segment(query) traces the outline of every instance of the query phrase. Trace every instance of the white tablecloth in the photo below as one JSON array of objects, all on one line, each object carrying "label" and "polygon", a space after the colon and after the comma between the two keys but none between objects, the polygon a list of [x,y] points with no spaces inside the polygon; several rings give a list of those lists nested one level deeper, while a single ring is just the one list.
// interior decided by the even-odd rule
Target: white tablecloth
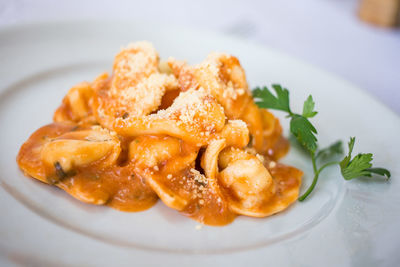
[{"label": "white tablecloth", "polygon": [[370,93],[400,115],[400,30],[390,30],[373,27],[359,21],[356,17],[358,0],[305,0],[297,1],[291,0],[237,1],[233,0],[179,1],[175,0],[163,1],[147,0],[143,1],[115,0],[110,1],[82,0],[55,1],[50,0],[0,0],[0,27],[13,24],[41,21],[85,19],[152,19],[163,22],[179,24],[237,35],[254,40],[304,60],[338,75],[352,82]]}]

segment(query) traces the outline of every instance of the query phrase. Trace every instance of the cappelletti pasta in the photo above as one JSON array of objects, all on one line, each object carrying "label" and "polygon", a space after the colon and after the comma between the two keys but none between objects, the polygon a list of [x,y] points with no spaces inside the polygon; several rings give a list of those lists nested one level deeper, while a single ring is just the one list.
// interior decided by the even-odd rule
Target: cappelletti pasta
[{"label": "cappelletti pasta", "polygon": [[169,207],[206,225],[224,225],[232,222],[237,215],[260,217],[269,216],[285,209],[297,199],[302,175],[300,170],[276,162],[288,152],[288,143],[282,136],[282,129],[278,119],[267,110],[258,108],[253,101],[244,71],[236,57],[221,53],[212,53],[199,65],[190,65],[172,58],[161,62],[155,49],[149,42],[135,42],[122,49],[115,58],[112,74],[103,73],[92,82],[81,83],[71,88],[54,114],[54,122],[39,129],[22,145],[17,158],[17,162],[26,175],[63,189],[78,200],[91,204],[106,205],[125,211],[141,211],[149,208],[160,199]]}]

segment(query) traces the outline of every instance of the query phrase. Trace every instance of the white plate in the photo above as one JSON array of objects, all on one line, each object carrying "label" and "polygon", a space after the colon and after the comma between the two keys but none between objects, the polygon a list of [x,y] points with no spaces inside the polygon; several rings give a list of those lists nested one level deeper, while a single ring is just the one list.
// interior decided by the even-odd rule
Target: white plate
[{"label": "white plate", "polygon": [[[271,263],[276,266],[310,265],[337,266],[362,266],[382,264],[389,266],[399,261],[400,233],[398,229],[400,197],[397,193],[400,189],[398,156],[399,146],[400,121],[398,117],[371,97],[353,86],[320,70],[272,50],[250,43],[214,34],[141,22],[132,23],[114,22],[72,22],[18,26],[0,31],[0,126],[0,202],[0,247],[1,263],[44,265],[141,265],[145,264],[182,265],[196,265],[229,263],[233,266],[247,264],[256,266]],[[162,57],[173,56],[194,63],[201,61],[210,51],[224,51],[238,56],[247,73],[247,77],[251,86],[280,83],[290,89],[294,110],[300,110],[303,101],[310,93],[314,96],[319,114],[314,121],[318,127],[321,146],[340,139],[347,141],[349,136],[357,136],[356,150],[375,153],[375,164],[391,169],[393,177],[389,183],[379,179],[361,179],[356,181],[344,182],[335,166],[324,173],[315,191],[308,201],[295,204],[285,212],[265,219],[240,217],[229,226],[196,228],[198,224],[159,203],[148,211],[137,213],[124,213],[105,207],[90,206],[77,201],[62,191],[23,176],[14,161],[20,146],[35,129],[51,121],[52,114],[69,88],[80,81],[93,79],[97,74],[111,69],[113,57],[121,46],[135,40],[148,40],[153,42]],[[310,160],[293,148],[285,162],[306,171],[303,189],[311,182]],[[288,122],[278,113],[286,130]]]}]

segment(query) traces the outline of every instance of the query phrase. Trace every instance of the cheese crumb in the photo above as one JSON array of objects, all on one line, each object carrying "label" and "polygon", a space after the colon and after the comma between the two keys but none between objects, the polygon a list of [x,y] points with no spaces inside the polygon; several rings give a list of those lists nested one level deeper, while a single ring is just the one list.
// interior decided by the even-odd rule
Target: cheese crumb
[{"label": "cheese crumb", "polygon": [[269,164],[269,168],[273,168],[276,167],[276,162],[275,161],[271,161]]},{"label": "cheese crumb", "polygon": [[195,181],[199,182],[199,183],[207,185],[208,183],[208,182],[207,178],[198,171],[196,169],[192,168],[191,167],[190,172],[195,176],[193,177]]}]

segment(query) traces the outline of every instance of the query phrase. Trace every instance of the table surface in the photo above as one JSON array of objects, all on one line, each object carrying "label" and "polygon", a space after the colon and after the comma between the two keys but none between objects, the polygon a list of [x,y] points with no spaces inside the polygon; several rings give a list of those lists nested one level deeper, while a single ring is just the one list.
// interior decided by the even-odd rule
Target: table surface
[{"label": "table surface", "polygon": [[378,28],[361,22],[357,16],[358,0],[312,0],[292,1],[288,0],[240,1],[228,0],[182,1],[173,0],[165,1],[148,0],[144,1],[114,0],[112,1],[80,0],[58,1],[46,0],[1,0],[0,5],[0,28],[15,24],[42,21],[92,19],[152,20],[198,28],[234,35],[261,43],[329,71],[351,82],[374,96],[398,114],[400,113],[400,30]]}]

